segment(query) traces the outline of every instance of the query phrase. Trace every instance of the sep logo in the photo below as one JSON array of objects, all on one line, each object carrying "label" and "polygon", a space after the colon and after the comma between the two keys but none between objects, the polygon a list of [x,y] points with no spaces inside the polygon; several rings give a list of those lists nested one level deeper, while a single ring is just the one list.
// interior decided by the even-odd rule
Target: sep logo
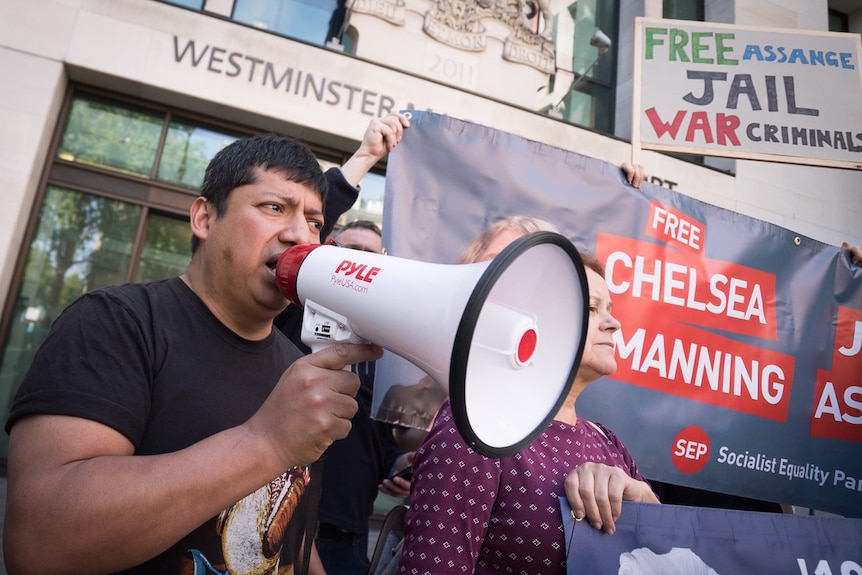
[{"label": "sep logo", "polygon": [[711,450],[709,438],[705,430],[695,425],[684,427],[674,438],[671,453],[672,461],[679,471],[686,474],[695,473],[701,470],[709,460],[709,455]]}]

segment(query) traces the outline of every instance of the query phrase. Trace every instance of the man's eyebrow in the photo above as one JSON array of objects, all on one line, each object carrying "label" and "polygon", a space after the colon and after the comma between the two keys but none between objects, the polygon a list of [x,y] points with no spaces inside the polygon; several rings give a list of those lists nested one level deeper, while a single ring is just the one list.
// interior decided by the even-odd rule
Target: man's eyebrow
[{"label": "man's eyebrow", "polygon": [[288,195],[280,192],[269,190],[265,190],[261,192],[264,200],[269,199],[277,199],[283,203],[293,205],[297,205],[299,202],[294,195]]},{"label": "man's eyebrow", "polygon": [[[265,191],[263,195],[280,200],[284,204],[292,206],[298,206],[300,202],[295,195],[285,195],[285,194],[273,191]],[[323,216],[324,213],[322,209],[308,207],[303,211],[307,215],[316,215]]]}]

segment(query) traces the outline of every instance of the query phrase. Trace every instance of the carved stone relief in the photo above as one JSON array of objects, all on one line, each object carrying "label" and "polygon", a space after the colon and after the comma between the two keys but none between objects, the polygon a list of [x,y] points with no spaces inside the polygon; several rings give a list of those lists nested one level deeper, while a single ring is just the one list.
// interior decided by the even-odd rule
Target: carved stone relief
[{"label": "carved stone relief", "polygon": [[405,4],[404,0],[354,0],[351,5],[351,11],[361,13],[372,15],[384,20],[394,25],[403,26],[405,23]]},{"label": "carved stone relief", "polygon": [[[511,28],[509,35],[504,39],[503,58],[508,61],[526,65],[548,74],[554,74],[556,66],[553,42],[551,40],[551,24],[554,18],[550,8],[550,0],[438,0],[424,13],[423,31],[434,40],[463,51],[482,52],[487,49],[487,29],[483,23],[493,19]],[[396,25],[404,25],[405,0],[354,0],[351,11],[375,16]],[[530,16],[541,13],[543,25],[538,33],[531,28]]]}]

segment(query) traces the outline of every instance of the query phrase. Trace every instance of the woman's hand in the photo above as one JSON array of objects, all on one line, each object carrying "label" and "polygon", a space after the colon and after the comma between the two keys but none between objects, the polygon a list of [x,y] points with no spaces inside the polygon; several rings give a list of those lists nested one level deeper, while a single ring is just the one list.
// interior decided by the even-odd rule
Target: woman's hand
[{"label": "woman's hand", "polygon": [[592,462],[588,462],[580,465],[570,472],[564,483],[565,492],[575,518],[579,521],[586,518],[592,526],[611,534],[615,532],[615,521],[622,511],[622,500],[659,503],[658,499],[646,482],[633,479],[620,468]]}]

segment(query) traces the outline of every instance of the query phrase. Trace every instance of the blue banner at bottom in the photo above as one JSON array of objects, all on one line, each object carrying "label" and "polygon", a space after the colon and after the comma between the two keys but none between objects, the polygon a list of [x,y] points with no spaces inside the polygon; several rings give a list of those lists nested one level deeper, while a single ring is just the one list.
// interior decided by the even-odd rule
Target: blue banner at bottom
[{"label": "blue banner at bottom", "polygon": [[567,575],[862,575],[862,520],[681,506],[625,502],[614,534],[610,535],[591,527],[586,521],[574,522],[567,499],[560,498],[567,548]]}]

